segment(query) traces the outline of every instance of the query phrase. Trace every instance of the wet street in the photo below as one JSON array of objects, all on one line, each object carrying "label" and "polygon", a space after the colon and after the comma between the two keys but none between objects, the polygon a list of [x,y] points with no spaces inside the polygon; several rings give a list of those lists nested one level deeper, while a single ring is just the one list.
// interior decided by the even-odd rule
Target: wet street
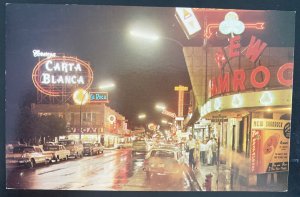
[{"label": "wet street", "polygon": [[20,189],[24,188],[28,189],[65,190],[111,190],[134,191],[191,191],[190,181],[184,172],[179,182],[170,181],[167,177],[157,177],[151,182],[147,181],[145,172],[143,170],[144,155],[132,156],[130,149],[122,149],[120,150],[105,150],[103,154],[84,157],[80,159],[71,159],[54,164],[37,166],[32,169],[20,168],[7,170],[7,188],[13,188]]}]

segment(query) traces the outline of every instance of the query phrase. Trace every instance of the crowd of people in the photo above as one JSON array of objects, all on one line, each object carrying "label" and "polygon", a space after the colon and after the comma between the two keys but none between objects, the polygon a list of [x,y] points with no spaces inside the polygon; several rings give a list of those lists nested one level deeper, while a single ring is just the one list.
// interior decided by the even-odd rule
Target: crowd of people
[{"label": "crowd of people", "polygon": [[191,136],[190,134],[189,139],[186,143],[186,150],[189,154],[189,164],[190,168],[195,169],[200,168],[200,165],[216,165],[217,163],[217,150],[218,148],[217,143],[217,139],[216,139],[212,137],[208,140],[202,141],[202,142],[198,139],[194,139],[192,135]]}]

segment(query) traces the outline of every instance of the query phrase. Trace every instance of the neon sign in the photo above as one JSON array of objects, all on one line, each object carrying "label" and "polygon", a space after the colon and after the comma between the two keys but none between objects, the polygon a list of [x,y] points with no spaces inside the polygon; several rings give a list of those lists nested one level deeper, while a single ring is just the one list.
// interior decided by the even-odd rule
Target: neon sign
[{"label": "neon sign", "polygon": [[90,103],[108,103],[108,92],[90,92]]},{"label": "neon sign", "polygon": [[71,90],[75,88],[79,88],[88,89],[92,83],[93,79],[93,71],[88,63],[75,57],[66,57],[64,56],[60,57],[56,56],[58,57],[53,57],[44,59],[37,63],[33,70],[32,77],[33,82],[35,86],[38,90],[44,94],[51,96],[61,96],[67,92],[71,92]]},{"label": "neon sign", "polygon": [[49,57],[47,58],[51,57],[55,57],[56,55],[56,53],[48,52],[41,52],[40,50],[36,49],[35,49],[31,52],[33,52],[33,56],[36,57]]},{"label": "neon sign", "polygon": [[[266,43],[258,39],[254,36],[252,36],[249,44],[246,51],[242,54],[240,51],[240,36],[236,36],[230,39],[228,49],[228,55],[223,48],[220,48],[215,55],[215,60],[220,70],[221,71],[229,61],[235,57],[243,55],[247,58],[253,63],[256,63],[259,57],[260,57],[267,45]],[[219,94],[229,93],[230,91],[237,92],[245,90],[246,74],[244,69],[236,69],[231,74],[227,72],[221,74],[216,77],[212,77],[209,84],[211,98],[212,97]],[[271,74],[269,68],[264,65],[259,65],[251,71],[250,78],[250,83],[254,89],[255,88],[261,89],[267,86],[273,76]],[[292,73],[294,64],[292,63],[286,63],[279,67],[277,74],[277,80],[280,85],[290,87],[293,82],[292,75],[288,75],[285,73]],[[257,76],[264,76],[262,80],[257,80]]]}]

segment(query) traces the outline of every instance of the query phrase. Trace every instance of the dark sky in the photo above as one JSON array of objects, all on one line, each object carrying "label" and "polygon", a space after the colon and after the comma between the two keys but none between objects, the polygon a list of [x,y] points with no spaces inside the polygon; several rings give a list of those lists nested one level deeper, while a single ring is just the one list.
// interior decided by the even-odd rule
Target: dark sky
[{"label": "dark sky", "polygon": [[[165,103],[170,111],[177,112],[177,95],[173,87],[179,84],[191,87],[190,82],[181,47],[173,42],[166,40],[162,40],[158,42],[151,42],[131,37],[128,32],[134,27],[139,27],[156,32],[163,36],[170,37],[180,41],[186,46],[195,45],[201,46],[202,39],[193,39],[188,41],[175,18],[175,8],[133,7],[109,6],[67,5],[53,5],[11,4],[7,6],[6,13],[6,128],[8,134],[14,131],[19,111],[18,106],[27,92],[35,90],[31,78],[32,71],[38,60],[32,56],[32,49],[39,49],[43,51],[50,51],[78,57],[91,63],[94,73],[94,82],[92,87],[96,87],[100,82],[111,80],[115,82],[116,87],[110,94],[110,106],[128,119],[131,126],[138,123],[137,116],[141,111],[147,114],[147,122],[161,120],[163,116],[154,109],[155,103],[160,102]],[[283,46],[293,46],[294,21],[293,14],[278,13],[265,16],[269,26],[276,24],[275,31],[270,37],[270,28],[265,31],[268,44]],[[285,32],[283,38],[281,30]]]},{"label": "dark sky", "polygon": [[18,113],[18,106],[26,93],[34,88],[31,78],[32,71],[38,60],[32,56],[32,49],[39,49],[43,51],[50,51],[78,57],[91,63],[94,73],[94,82],[92,87],[96,87],[102,81],[111,80],[115,82],[116,88],[110,93],[111,107],[122,114],[132,123],[136,122],[138,113],[143,112],[148,115],[147,121],[159,120],[163,117],[154,109],[155,102],[164,102],[170,111],[176,111],[176,93],[173,89],[175,85],[181,84],[191,87],[181,48],[173,42],[163,40],[155,43],[131,37],[129,32],[132,27],[140,27],[155,31],[162,35],[173,36],[175,31],[177,38],[184,40],[185,37],[174,16],[175,8],[116,7],[112,6],[88,6],[66,5],[11,5],[7,7],[6,20],[6,102],[7,131],[13,131]]}]

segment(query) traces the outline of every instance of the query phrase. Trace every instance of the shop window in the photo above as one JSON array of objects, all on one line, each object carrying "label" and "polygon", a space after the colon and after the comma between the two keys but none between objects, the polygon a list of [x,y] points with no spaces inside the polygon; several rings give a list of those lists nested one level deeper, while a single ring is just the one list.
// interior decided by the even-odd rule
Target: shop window
[{"label": "shop window", "polygon": [[268,112],[264,112],[263,117],[267,119],[273,119],[273,113]]},{"label": "shop window", "polygon": [[291,120],[291,115],[289,114],[282,114],[284,115],[280,116],[280,120]]},{"label": "shop window", "polygon": [[92,113],[92,122],[95,123],[96,121],[96,113]]}]

